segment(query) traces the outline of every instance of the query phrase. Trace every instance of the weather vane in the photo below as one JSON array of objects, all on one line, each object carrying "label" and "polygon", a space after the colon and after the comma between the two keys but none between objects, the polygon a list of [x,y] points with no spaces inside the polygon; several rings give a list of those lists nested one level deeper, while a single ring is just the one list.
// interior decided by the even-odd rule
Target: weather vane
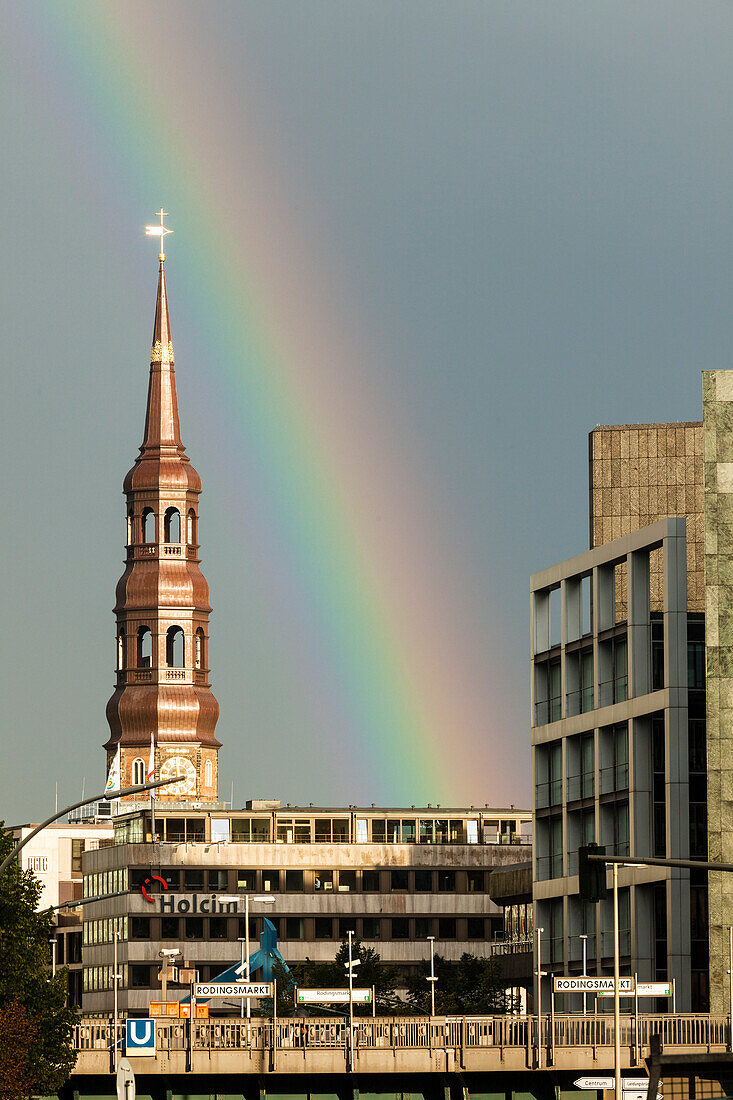
[{"label": "weather vane", "polygon": [[164,237],[174,231],[165,226],[163,219],[170,215],[161,207],[156,216],[160,216],[160,226],[146,226],[145,233],[149,236],[156,236],[160,237],[160,245],[159,260],[161,263],[165,261],[164,244]]}]

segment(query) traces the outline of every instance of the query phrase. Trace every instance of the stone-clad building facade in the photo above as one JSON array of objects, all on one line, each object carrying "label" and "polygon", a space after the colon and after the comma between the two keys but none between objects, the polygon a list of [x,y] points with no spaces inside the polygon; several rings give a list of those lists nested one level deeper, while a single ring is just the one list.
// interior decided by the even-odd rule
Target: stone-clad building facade
[{"label": "stone-clad building facade", "polygon": [[[703,372],[703,415],[705,506],[704,546],[705,562],[705,613],[707,729],[707,790],[709,859],[733,863],[733,371]],[[712,1011],[727,1011],[728,926],[733,924],[733,875],[710,871],[708,898],[710,955],[711,1005]]]}]

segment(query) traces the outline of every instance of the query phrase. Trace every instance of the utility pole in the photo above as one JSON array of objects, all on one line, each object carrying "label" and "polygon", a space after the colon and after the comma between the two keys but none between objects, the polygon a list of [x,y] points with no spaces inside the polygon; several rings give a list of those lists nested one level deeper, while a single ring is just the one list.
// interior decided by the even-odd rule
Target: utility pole
[{"label": "utility pole", "polygon": [[620,990],[619,925],[618,890],[618,864],[614,863],[612,868],[613,874],[613,932],[614,954],[614,1064],[615,1100],[623,1100],[621,1076],[620,1029]]},{"label": "utility pole", "polygon": [[431,1016],[435,1017],[435,984],[436,978],[434,972],[434,936],[428,936],[427,938],[430,943],[431,953],[430,964],[431,962],[429,982],[431,983]]}]

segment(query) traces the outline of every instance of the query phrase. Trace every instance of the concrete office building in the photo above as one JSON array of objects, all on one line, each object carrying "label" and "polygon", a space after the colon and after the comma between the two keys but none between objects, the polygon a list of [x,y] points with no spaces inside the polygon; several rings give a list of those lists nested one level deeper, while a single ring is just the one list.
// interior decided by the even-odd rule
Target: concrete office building
[{"label": "concrete office building", "polygon": [[[620,853],[706,858],[708,850],[708,747],[706,732],[705,621],[707,571],[703,535],[711,500],[703,479],[703,423],[598,426],[589,436],[590,552],[533,577],[533,731],[537,833],[537,921],[548,937],[549,968],[578,969],[582,934],[599,970],[610,967],[610,942],[595,942],[596,925],[610,930],[610,907],[581,906],[577,894],[577,847],[593,839]],[[709,958],[721,948],[709,949],[707,874],[695,871],[659,875],[648,870],[621,870],[622,947],[627,946],[625,964],[646,979],[677,977],[678,1005],[705,1011],[710,1002]],[[564,937],[556,934],[561,911],[569,922]],[[585,758],[577,761],[578,735]],[[673,530],[665,521],[679,517]],[[562,868],[558,848],[564,848]]]},{"label": "concrete office building", "polygon": [[[621,853],[733,861],[733,413],[733,371],[703,372],[703,420],[697,423],[602,426],[589,433],[591,552],[532,577],[533,755],[537,851],[536,918],[548,938],[548,969],[578,970],[579,937],[610,926],[610,913],[589,906],[583,916],[577,894],[577,847],[594,839]],[[728,928],[733,922],[733,883],[727,875],[694,870],[657,877],[649,870],[627,869],[620,872],[625,965],[646,978],[677,976],[680,1009],[729,1011]],[[596,943],[596,964],[603,969],[611,964],[606,946]]]},{"label": "concrete office building", "polygon": [[[279,949],[288,963],[331,960],[349,929],[378,951],[385,962],[409,970],[429,957],[428,936],[435,935],[435,952],[456,961],[465,951],[484,956],[492,939],[503,935],[504,913],[489,897],[489,873],[493,868],[528,860],[530,812],[510,809],[376,808],[276,808],[256,802],[248,810],[231,812],[168,807],[156,811],[157,844],[151,843],[149,811],[128,813],[115,818],[115,846],[84,857],[85,896],[125,892],[84,906],[84,1013],[109,1012],[112,1004],[113,936],[119,932],[120,1010],[145,1016],[149,1001],[161,998],[158,971],[161,949],[177,947],[207,981],[239,960],[244,929],[244,894],[273,895],[273,905],[252,902],[250,913],[251,951],[255,951],[264,916],[276,925]],[[239,904],[213,900],[218,895],[241,898]]]}]

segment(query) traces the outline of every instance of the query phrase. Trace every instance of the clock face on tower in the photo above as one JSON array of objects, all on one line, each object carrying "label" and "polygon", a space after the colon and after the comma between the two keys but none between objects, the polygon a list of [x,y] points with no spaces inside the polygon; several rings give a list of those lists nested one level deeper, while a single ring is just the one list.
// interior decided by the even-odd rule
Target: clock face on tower
[{"label": "clock face on tower", "polygon": [[160,779],[169,779],[175,776],[183,776],[180,781],[161,789],[161,793],[166,793],[176,796],[180,796],[188,794],[195,790],[196,780],[196,769],[189,759],[178,756],[173,756],[166,759],[160,768]]}]

